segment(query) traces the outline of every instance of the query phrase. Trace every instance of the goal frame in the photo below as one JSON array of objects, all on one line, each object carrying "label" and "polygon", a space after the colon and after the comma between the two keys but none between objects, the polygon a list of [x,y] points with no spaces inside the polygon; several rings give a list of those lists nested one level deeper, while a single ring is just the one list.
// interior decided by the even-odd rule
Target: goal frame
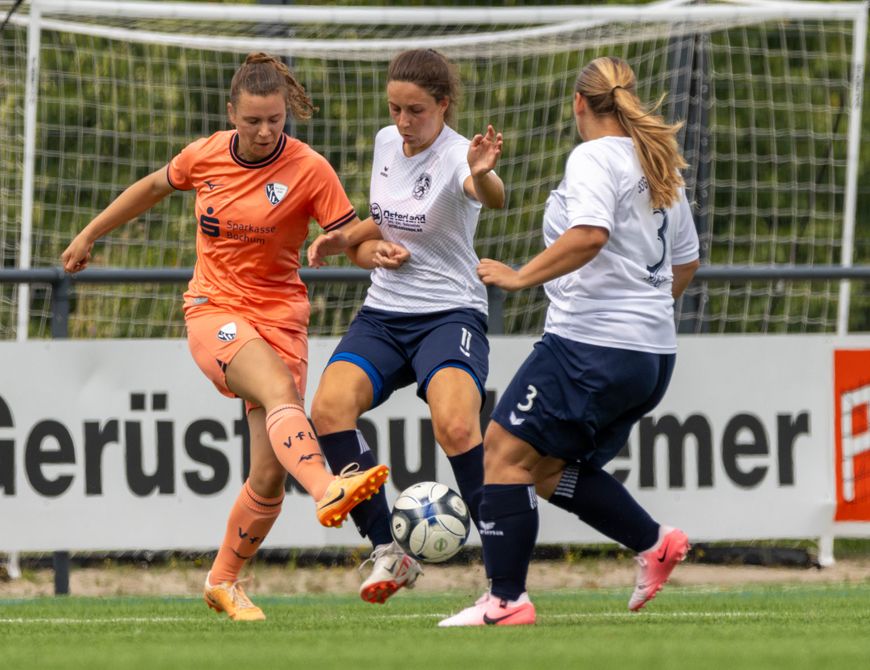
[{"label": "goal frame", "polygon": [[[818,18],[848,20],[853,23],[850,102],[842,230],[841,267],[848,268],[853,264],[861,127],[861,116],[869,1],[827,3],[778,0],[729,0],[723,5],[689,5],[683,0],[668,0],[650,5],[612,6],[543,6],[528,8],[429,7],[425,8],[287,6],[176,2],[163,3],[105,0],[30,0],[29,15],[13,16],[12,22],[27,26],[27,44],[24,116],[23,169],[18,269],[31,269],[34,184],[41,35],[43,29],[82,32],[73,22],[58,19],[53,16],[194,19],[212,20],[219,19],[295,24],[330,23],[345,25],[385,24],[454,25],[477,24],[538,24],[544,32],[550,23],[592,25],[609,20],[635,20],[639,19],[684,20],[689,15],[702,19],[768,20],[781,19],[796,20]],[[835,333],[847,334],[850,303],[850,281],[840,280]],[[19,341],[28,339],[29,287],[25,284],[19,287],[16,334]],[[261,47],[287,55],[303,47],[302,40],[264,38]],[[304,40],[304,48],[310,52],[327,51],[335,46],[337,40]],[[363,40],[358,49],[382,56],[386,40]],[[143,42],[155,42],[155,34],[128,30],[125,38]],[[473,40],[476,44],[488,38],[487,34],[453,36],[453,44]],[[239,38],[237,48],[240,53],[249,51],[250,41]],[[406,46],[425,46],[426,38],[413,38]],[[390,48],[404,48],[400,40],[389,40]]]}]

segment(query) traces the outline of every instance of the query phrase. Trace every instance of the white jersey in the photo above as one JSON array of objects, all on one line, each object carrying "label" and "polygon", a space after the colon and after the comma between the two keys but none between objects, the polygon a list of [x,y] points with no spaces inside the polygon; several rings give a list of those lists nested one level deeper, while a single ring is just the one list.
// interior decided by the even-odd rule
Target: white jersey
[{"label": "white jersey", "polygon": [[479,261],[472,244],[482,205],[465,194],[463,184],[471,172],[466,158],[470,141],[446,126],[428,149],[412,157],[404,156],[402,138],[395,125],[381,129],[376,136],[370,192],[370,209],[374,222],[379,225],[383,239],[400,244],[410,251],[410,259],[397,269],[374,268],[364,306],[389,311],[407,313],[428,313],[459,308],[471,308],[487,314],[487,291],[475,272]]},{"label": "white jersey", "polygon": [[677,202],[668,209],[653,209],[650,202],[648,184],[641,169],[632,139],[625,137],[609,136],[579,144],[568,157],[564,179],[548,198],[544,218],[545,245],[550,246],[567,230],[578,225],[600,226],[609,231],[609,240],[594,259],[578,270],[545,283],[545,289],[550,301],[544,330],[572,340],[603,346],[656,353],[676,352],[676,336],[673,318],[672,266],[691,262],[699,257],[699,244],[689,204],[682,188]]}]

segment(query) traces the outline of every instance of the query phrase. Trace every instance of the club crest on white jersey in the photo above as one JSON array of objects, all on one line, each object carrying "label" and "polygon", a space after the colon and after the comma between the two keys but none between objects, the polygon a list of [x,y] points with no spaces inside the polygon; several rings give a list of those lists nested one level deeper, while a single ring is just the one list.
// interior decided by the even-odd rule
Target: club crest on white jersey
[{"label": "club crest on white jersey", "polygon": [[378,203],[373,202],[370,206],[370,212],[373,222],[377,225],[381,225],[382,219],[382,214],[381,209]]},{"label": "club crest on white jersey", "polygon": [[424,171],[417,179],[414,186],[412,194],[415,200],[423,200],[429,192],[431,187],[432,181],[431,175]]},{"label": "club crest on white jersey", "polygon": [[286,185],[276,182],[272,182],[265,185],[265,190],[268,201],[274,206],[280,203],[286,195],[289,189]]}]

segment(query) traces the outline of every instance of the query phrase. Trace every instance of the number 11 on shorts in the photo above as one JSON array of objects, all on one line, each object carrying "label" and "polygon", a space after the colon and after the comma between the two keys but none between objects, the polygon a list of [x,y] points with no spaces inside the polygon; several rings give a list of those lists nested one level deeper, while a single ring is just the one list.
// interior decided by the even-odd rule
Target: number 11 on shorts
[{"label": "number 11 on shorts", "polygon": [[461,330],[460,349],[461,353],[467,357],[471,356],[470,348],[472,335],[470,331],[463,326]]}]

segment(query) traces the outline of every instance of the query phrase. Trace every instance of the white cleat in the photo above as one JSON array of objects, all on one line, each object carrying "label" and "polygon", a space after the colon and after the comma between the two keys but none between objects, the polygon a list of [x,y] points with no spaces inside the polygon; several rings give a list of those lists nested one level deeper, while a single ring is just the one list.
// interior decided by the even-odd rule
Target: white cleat
[{"label": "white cleat", "polygon": [[382,604],[402,587],[413,588],[416,580],[423,572],[418,561],[407,555],[396,543],[392,543],[378,545],[373,551],[371,555],[360,567],[360,572],[368,563],[373,563],[372,571],[362,584],[360,588],[360,595],[363,600],[372,603]]}]

